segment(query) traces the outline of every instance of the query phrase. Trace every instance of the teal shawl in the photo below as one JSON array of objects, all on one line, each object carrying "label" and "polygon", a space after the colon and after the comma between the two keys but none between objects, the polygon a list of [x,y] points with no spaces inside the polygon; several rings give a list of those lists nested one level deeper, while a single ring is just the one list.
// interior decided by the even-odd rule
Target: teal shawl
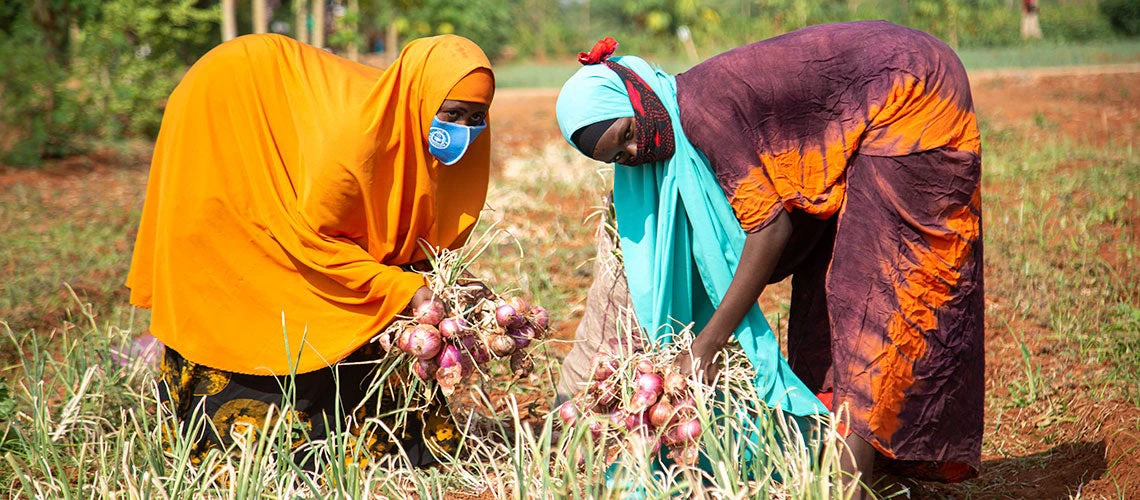
[{"label": "teal shawl", "polygon": [[[668,161],[631,167],[614,165],[614,200],[622,254],[635,315],[653,342],[669,342],[672,332],[692,322],[697,333],[703,328],[728,289],[742,253],[745,235],[705,156],[688,141],[681,127],[674,77],[631,55],[609,59],[633,70],[653,89],[671,115],[677,150]],[[800,417],[828,412],[793,372],[780,352],[778,342],[759,307],[754,304],[734,334],[758,374],[753,383],[760,397],[771,406]],[[601,63],[582,67],[562,86],[555,109],[562,134],[567,142],[578,128],[607,119],[634,116],[626,89],[617,74]]]}]

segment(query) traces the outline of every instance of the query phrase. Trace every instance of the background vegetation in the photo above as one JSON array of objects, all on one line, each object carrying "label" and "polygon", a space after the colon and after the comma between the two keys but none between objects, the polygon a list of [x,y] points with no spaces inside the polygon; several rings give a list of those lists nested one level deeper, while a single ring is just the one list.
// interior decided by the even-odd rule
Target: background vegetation
[{"label": "background vegetation", "polygon": [[[1020,2],[1012,0],[484,0],[357,0],[359,8],[346,15],[343,0],[324,0],[328,6],[326,47],[344,52],[351,44],[365,54],[384,50],[388,32],[394,35],[397,47],[410,38],[454,32],[475,40],[505,70],[522,61],[528,78],[505,78],[504,83],[554,85],[572,66],[553,67],[544,80],[534,81],[534,63],[564,62],[605,34],[619,35],[623,51],[673,59],[682,68],[719,51],[812,24],[863,19],[886,19],[933,33],[960,50],[1020,47]],[[33,0],[0,4],[0,163],[28,165],[82,151],[95,141],[117,141],[132,137],[152,138],[157,133],[164,100],[189,64],[221,40],[219,3],[207,0]],[[1060,47],[1073,42],[1108,41],[1140,35],[1140,4],[1132,0],[1049,0],[1041,2],[1041,22],[1045,47]],[[269,0],[270,30],[292,33],[294,1]],[[252,27],[250,1],[237,1],[238,33],[248,32]],[[385,58],[365,59],[382,65]]]}]

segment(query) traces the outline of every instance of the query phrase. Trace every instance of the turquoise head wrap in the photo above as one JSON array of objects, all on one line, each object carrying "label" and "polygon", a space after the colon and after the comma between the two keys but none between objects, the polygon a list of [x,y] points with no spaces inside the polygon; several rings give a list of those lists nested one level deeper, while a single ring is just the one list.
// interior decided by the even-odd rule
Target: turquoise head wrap
[{"label": "turquoise head wrap", "polygon": [[[560,129],[565,140],[576,147],[571,138],[573,133],[582,127],[605,120],[634,116],[634,112],[624,85],[614,72],[603,64],[594,64],[581,67],[565,84],[560,91],[556,104],[556,112]],[[630,56],[612,58],[609,60],[620,63],[627,59],[635,59],[643,65],[648,66],[643,60]]]},{"label": "turquoise head wrap", "polygon": [[[609,59],[631,69],[653,89],[669,113],[673,127],[676,152],[666,161],[635,166],[614,165],[614,200],[623,259],[636,318],[654,342],[669,342],[674,329],[693,323],[695,332],[702,329],[727,291],[742,252],[745,235],[705,156],[688,142],[680,123],[675,78],[635,56],[622,56]],[[734,334],[758,373],[754,383],[759,395],[771,406],[798,416],[826,413],[826,408],[794,374],[781,353],[775,336],[758,306],[754,304]],[[562,136],[574,146],[571,135],[584,126],[607,119],[634,116],[624,83],[615,72],[601,63],[584,66],[562,86],[555,108]]]}]

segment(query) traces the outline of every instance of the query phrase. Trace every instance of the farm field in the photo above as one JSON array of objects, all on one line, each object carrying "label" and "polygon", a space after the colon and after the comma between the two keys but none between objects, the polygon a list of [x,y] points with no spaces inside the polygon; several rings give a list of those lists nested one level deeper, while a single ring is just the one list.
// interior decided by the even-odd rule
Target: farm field
[{"label": "farm field", "polygon": [[[1055,70],[977,70],[972,73],[975,103],[983,133],[983,199],[987,294],[987,407],[982,476],[959,485],[909,484],[915,497],[1134,498],[1140,488],[1140,268],[1137,264],[1140,162],[1140,65],[1116,65]],[[145,187],[149,144],[135,143],[57,162],[38,170],[0,169],[0,316],[12,341],[0,338],[0,374],[11,394],[0,393],[0,413],[18,390],[28,350],[43,349],[67,363],[53,343],[66,324],[85,321],[80,304],[90,303],[97,322],[139,333],[145,328],[145,313],[130,310],[123,286]],[[554,118],[555,89],[502,89],[491,110],[495,168],[485,221],[507,231],[513,239],[489,249],[473,271],[500,287],[528,290],[535,302],[549,306],[559,340],[570,341],[589,286],[595,222],[589,219],[606,188],[605,175],[562,142]],[[570,344],[556,341],[535,376],[521,382],[494,381],[492,394],[515,393],[530,418],[546,413],[553,391],[550,376]],[[786,283],[762,297],[762,307],[776,324],[786,312]],[[15,484],[10,472],[0,472],[0,488]]]}]

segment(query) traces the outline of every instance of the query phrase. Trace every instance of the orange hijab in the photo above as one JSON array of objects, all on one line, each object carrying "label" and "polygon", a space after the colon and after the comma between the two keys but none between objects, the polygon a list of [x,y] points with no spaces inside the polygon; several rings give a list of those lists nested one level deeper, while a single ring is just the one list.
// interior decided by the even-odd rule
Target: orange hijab
[{"label": "orange hijab", "polygon": [[362,65],[279,35],[250,35],[227,42],[210,51],[191,68],[170,97],[153,156],[146,199],[127,283],[133,305],[152,309],[151,330],[155,336],[193,362],[228,371],[252,374],[306,373],[338,361],[369,340],[406,306],[424,279],[397,267],[426,258],[419,242],[453,248],[463,245],[484,203],[489,175],[490,133],[485,129],[458,163],[445,167],[429,153],[426,138],[431,120],[450,90],[468,73],[491,64],[474,43],[456,35],[413,40],[386,71]]}]

